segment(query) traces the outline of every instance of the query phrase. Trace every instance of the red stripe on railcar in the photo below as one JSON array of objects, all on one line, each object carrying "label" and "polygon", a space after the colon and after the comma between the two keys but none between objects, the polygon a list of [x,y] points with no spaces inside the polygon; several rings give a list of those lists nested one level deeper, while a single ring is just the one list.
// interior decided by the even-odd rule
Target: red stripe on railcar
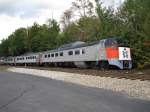
[{"label": "red stripe on railcar", "polygon": [[118,58],[119,58],[119,52],[118,48],[106,48],[106,55],[107,59]]}]

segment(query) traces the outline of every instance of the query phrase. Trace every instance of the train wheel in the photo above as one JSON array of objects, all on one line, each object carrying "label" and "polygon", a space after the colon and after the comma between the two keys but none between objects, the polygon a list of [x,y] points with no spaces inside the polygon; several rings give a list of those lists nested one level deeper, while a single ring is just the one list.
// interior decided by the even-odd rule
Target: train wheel
[{"label": "train wheel", "polygon": [[90,61],[92,62],[86,62],[86,64],[88,67],[89,68],[96,68],[97,64],[95,61]]},{"label": "train wheel", "polygon": [[100,69],[103,70],[108,69],[109,68],[109,64],[108,61],[101,61],[100,64]]}]

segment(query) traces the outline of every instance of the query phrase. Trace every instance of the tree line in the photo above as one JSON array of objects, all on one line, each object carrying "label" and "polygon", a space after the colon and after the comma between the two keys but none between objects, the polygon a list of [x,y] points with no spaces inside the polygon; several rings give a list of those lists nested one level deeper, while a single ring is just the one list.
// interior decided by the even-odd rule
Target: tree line
[{"label": "tree line", "polygon": [[[32,27],[24,28],[20,28],[11,34],[7,39],[3,39],[0,45],[0,56],[15,56],[23,54],[29,52],[37,52],[55,49],[61,45],[71,42],[78,41],[82,41],[89,42],[112,37],[120,38],[127,45],[131,48],[133,62],[135,67],[142,67],[150,65],[150,0],[126,0],[119,6],[117,10],[114,9],[114,7],[104,7],[102,1],[98,0],[94,0],[96,5],[95,8],[93,4],[90,0],[74,0],[71,5],[69,9],[68,9],[62,14],[61,19],[59,23],[53,19],[49,19],[45,24],[41,25],[35,22]],[[62,28],[59,27],[61,23]]]}]

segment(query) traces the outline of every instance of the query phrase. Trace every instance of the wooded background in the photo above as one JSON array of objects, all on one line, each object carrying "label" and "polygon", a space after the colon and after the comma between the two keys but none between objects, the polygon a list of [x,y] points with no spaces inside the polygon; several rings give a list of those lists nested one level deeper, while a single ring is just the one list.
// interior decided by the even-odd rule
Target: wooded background
[{"label": "wooded background", "polygon": [[[0,56],[15,56],[23,54],[29,52],[37,52],[55,49],[61,45],[72,42],[77,41],[82,41],[89,42],[112,37],[120,38],[124,42],[131,48],[132,56],[134,67],[138,67],[141,68],[150,65],[150,0],[127,0],[118,7],[118,9],[114,9],[114,7],[104,7],[102,2],[99,0],[95,0],[95,8],[93,4],[90,0],[74,0],[71,5],[69,9],[68,9],[62,14],[60,23],[53,19],[49,19],[45,24],[41,25],[35,22],[33,26],[26,28],[20,28],[11,34],[7,39],[3,39],[0,45]],[[61,24],[61,29],[60,27]]]}]

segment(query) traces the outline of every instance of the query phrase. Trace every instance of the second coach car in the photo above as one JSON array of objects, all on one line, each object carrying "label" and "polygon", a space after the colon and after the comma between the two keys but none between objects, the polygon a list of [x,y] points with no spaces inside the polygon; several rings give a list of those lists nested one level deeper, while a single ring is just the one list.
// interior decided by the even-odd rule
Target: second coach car
[{"label": "second coach car", "polygon": [[117,67],[121,69],[131,69],[132,67],[132,62],[131,57],[130,48],[125,46],[114,38],[108,38],[110,39],[105,39],[88,44],[84,42],[79,41],[72,43],[64,45],[54,50],[37,53],[32,53],[20,56],[14,57],[10,57],[6,59],[5,63],[13,65],[34,65],[32,64],[39,65],[45,65],[64,66],[75,66],[80,68],[97,67],[104,68],[108,68],[109,66],[113,66]]}]

